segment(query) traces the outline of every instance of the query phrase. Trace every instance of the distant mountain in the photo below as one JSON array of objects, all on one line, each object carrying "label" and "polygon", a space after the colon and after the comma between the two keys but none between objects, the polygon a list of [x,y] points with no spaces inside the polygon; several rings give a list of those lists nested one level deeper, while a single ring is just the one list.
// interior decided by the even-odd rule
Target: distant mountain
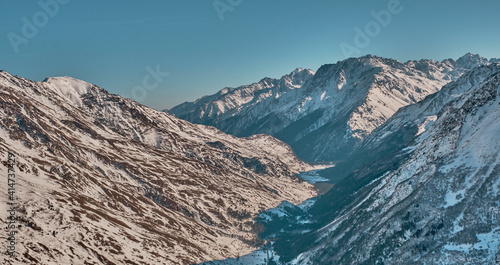
[{"label": "distant mountain", "polygon": [[[319,198],[307,213],[308,222],[289,224],[276,235],[275,249],[285,264],[498,264],[500,258],[500,65],[492,64],[473,69],[420,102],[402,108],[383,124],[373,131],[353,153],[326,174],[344,177],[328,193]],[[299,220],[299,217],[290,216],[287,220]]]},{"label": "distant mountain", "polygon": [[[260,132],[276,132],[278,127],[273,125],[279,121],[268,121],[255,128],[251,125],[256,122],[255,118],[277,110],[286,111],[289,107],[287,102],[293,102],[299,94],[298,91],[302,86],[314,76],[314,71],[307,69],[298,68],[279,79],[265,78],[256,83],[236,88],[225,88],[213,95],[204,97],[194,102],[186,102],[167,111],[186,120],[201,124],[209,125],[222,128],[229,133],[236,135],[249,136],[255,134],[259,129],[266,128]],[[286,103],[285,106],[279,105],[281,103]]]},{"label": "distant mountain", "polygon": [[299,157],[308,160],[342,160],[374,130],[383,124],[401,107],[418,102],[427,96],[440,90],[442,86],[458,78],[474,67],[493,63],[496,59],[488,60],[478,55],[467,54],[457,60],[448,59],[441,62],[431,60],[409,61],[404,63],[394,60],[369,55],[358,58],[352,58],[332,64],[322,65],[315,74],[312,70],[298,69],[280,79],[266,78],[255,84],[233,88],[226,88],[211,96],[204,97],[192,103],[184,103],[167,111],[177,117],[196,123],[214,126],[229,134],[244,136],[260,133],[270,134],[290,144]]},{"label": "distant mountain", "polygon": [[[215,128],[192,124],[110,93],[92,84],[67,77],[49,78],[42,82],[35,82],[0,71],[0,134],[1,174],[6,178],[1,182],[0,197],[3,206],[8,198],[8,152],[15,153],[16,191],[18,202],[17,258],[9,257],[4,250],[0,257],[4,264],[189,264],[210,260],[238,256],[251,252],[260,241],[255,234],[257,230],[252,218],[262,211],[276,206],[283,200],[298,203],[316,194],[312,186],[298,179],[294,173],[310,169],[309,165],[298,159],[288,145],[268,135],[256,135],[246,138],[238,138],[223,133]],[[6,225],[8,213],[7,209],[0,213],[0,220]],[[6,243],[7,230],[0,237]]]}]

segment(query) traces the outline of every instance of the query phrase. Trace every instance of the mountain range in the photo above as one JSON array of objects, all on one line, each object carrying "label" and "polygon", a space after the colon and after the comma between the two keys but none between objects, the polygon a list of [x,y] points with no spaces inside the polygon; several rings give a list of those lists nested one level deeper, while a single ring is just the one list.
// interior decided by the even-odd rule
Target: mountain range
[{"label": "mountain range", "polygon": [[269,257],[271,263],[292,265],[339,264],[500,264],[500,64],[482,60],[477,63],[470,63],[471,69],[418,102],[400,108],[384,123],[376,128],[359,143],[343,160],[336,163],[335,167],[324,170],[320,174],[336,184],[327,192],[300,206],[282,202],[279,207],[264,212],[256,219],[266,228],[259,235],[271,244],[265,248],[241,259],[229,259],[204,264],[220,265],[262,264]]},{"label": "mountain range", "polygon": [[494,64],[473,69],[457,80],[446,85],[438,92],[415,104],[401,108],[383,125],[376,129],[349,157],[327,173],[341,178],[331,191],[320,197],[310,209],[290,219],[307,216],[307,224],[296,224],[276,235],[276,249],[284,261],[289,261],[293,264],[497,264],[500,260],[500,155],[500,65]]},{"label": "mountain range", "polygon": [[[279,79],[265,78],[254,84],[224,89],[213,95],[163,111],[158,111],[106,91],[96,85],[69,77],[52,77],[38,83],[0,70],[0,127],[1,173],[6,177],[12,168],[15,172],[17,257],[1,254],[3,263],[48,264],[262,264],[500,264],[500,61],[468,53],[458,59],[409,61],[405,62],[369,55],[324,65],[316,71],[299,68]],[[335,166],[319,171],[319,180],[328,182],[329,189],[321,191],[299,177],[297,173],[321,169],[320,161],[335,162]],[[0,186],[0,203],[6,207],[11,191],[5,180]],[[9,211],[2,209],[0,219],[8,232]],[[238,258],[253,252],[256,259]],[[1,233],[0,237],[5,243],[9,234]],[[11,164],[9,152],[15,156],[15,163]]]},{"label": "mountain range", "polygon": [[383,124],[401,107],[415,103],[436,92],[444,85],[459,78],[464,73],[477,66],[486,65],[500,61],[496,59],[488,59],[468,53],[456,60],[450,59],[440,61],[430,60],[410,61],[403,63],[396,60],[369,55],[358,58],[351,58],[332,64],[325,64],[315,71],[299,68],[279,79],[265,78],[256,83],[235,88],[225,88],[213,95],[204,97],[192,102],[186,102],[166,111],[182,119],[195,123],[214,126],[227,133],[241,137],[264,133],[272,135],[290,145],[299,157],[307,161],[333,161],[342,160],[374,130]]}]

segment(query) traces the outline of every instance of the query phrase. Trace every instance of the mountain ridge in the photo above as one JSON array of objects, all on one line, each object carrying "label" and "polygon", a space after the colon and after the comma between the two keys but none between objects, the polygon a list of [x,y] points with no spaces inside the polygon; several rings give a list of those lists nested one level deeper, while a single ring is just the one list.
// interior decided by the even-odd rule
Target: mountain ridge
[{"label": "mountain ridge", "polygon": [[[493,264],[500,256],[500,230],[497,212],[500,180],[498,172],[498,137],[500,114],[498,101],[500,93],[500,64],[494,64],[473,69],[455,81],[446,85],[438,92],[415,104],[401,108],[386,123],[375,130],[352,156],[341,162],[325,175],[344,175],[345,179],[337,183],[330,192],[320,197],[308,212],[311,224],[304,227],[299,226],[288,228],[300,236],[287,236],[286,232],[278,235],[275,249],[287,264],[379,264],[407,264],[415,261],[436,264],[478,264]],[[305,230],[302,236],[297,230]]]},{"label": "mountain ridge", "polygon": [[[370,55],[357,58],[351,58],[332,64],[324,64],[311,76],[292,89],[283,90],[269,86],[264,96],[247,97],[243,100],[233,92],[247,89],[248,86],[237,87],[221,96],[217,93],[192,103],[184,103],[167,111],[178,117],[192,122],[214,126],[227,133],[239,136],[245,136],[258,133],[270,134],[291,145],[299,156],[308,161],[327,161],[340,160],[376,128],[382,124],[396,112],[400,107],[418,102],[428,95],[437,92],[443,85],[456,79],[476,65],[491,63],[478,55],[467,54],[458,59],[458,63],[449,59],[440,62],[433,60],[408,61],[404,63],[396,60]],[[233,107],[228,103],[221,108],[221,102],[227,101],[230,96],[236,101],[240,100],[241,104]]]}]

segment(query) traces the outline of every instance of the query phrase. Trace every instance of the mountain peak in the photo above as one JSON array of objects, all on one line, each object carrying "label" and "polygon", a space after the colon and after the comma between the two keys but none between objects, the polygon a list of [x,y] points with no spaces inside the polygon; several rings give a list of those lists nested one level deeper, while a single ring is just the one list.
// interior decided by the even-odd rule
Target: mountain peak
[{"label": "mountain peak", "polygon": [[0,70],[0,74],[10,76],[12,76],[10,73],[4,70]]},{"label": "mountain peak", "polygon": [[311,74],[314,75],[315,73],[316,72],[310,69],[298,67],[299,68],[294,69],[289,75],[293,75],[303,73],[307,74]]},{"label": "mountain peak", "polygon": [[359,59],[378,59],[383,58],[375,55],[370,54],[366,54],[366,55],[359,57]]},{"label": "mountain peak", "polygon": [[469,52],[468,52],[457,60],[456,62],[458,66],[468,69],[472,69],[472,68],[484,65],[488,65],[489,63],[487,58],[482,57],[478,54],[473,54]]},{"label": "mountain peak", "polygon": [[93,85],[87,82],[81,80],[66,76],[62,77],[52,77],[46,78],[42,83],[48,84],[47,88],[48,87],[77,106],[82,106],[82,102],[81,97],[86,94],[90,91]]},{"label": "mountain peak", "polygon": [[481,56],[478,54],[472,54],[471,52],[467,52],[467,53],[460,57],[459,59],[462,58],[469,58],[474,57],[478,58]]},{"label": "mountain peak", "polygon": [[261,79],[258,83],[260,83],[266,85],[266,86],[272,84],[275,80],[276,82],[276,79],[269,77],[265,77]]},{"label": "mountain peak", "polygon": [[65,77],[50,77],[46,78],[43,82],[50,84],[59,90],[64,93],[67,93],[70,89],[75,92],[79,95],[87,94],[93,85],[89,83],[78,79],[67,76],[63,76]]},{"label": "mountain peak", "polygon": [[345,67],[345,66],[358,64],[360,63],[366,66],[379,67],[386,65],[388,65],[388,66],[400,63],[400,62],[394,59],[381,57],[374,55],[368,54],[363,56],[355,58],[355,57],[345,59],[334,64],[332,65],[335,66],[341,66]]},{"label": "mountain peak", "polygon": [[302,76],[309,75],[313,75],[316,73],[313,70],[299,67],[295,69],[289,74],[287,76],[293,77],[294,76]]}]

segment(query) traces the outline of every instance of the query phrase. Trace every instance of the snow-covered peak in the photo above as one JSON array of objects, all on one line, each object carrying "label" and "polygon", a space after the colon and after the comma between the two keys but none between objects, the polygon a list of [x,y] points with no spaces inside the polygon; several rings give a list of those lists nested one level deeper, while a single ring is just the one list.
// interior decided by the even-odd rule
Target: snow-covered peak
[{"label": "snow-covered peak", "polygon": [[393,59],[384,58],[372,55],[366,55],[358,58],[349,58],[345,60],[336,62],[335,64],[324,64],[316,71],[315,75],[315,79],[319,79],[324,78],[328,79],[336,75],[340,72],[352,72],[358,74],[368,70],[371,71],[374,69],[383,69],[392,67],[401,68],[403,63]]},{"label": "snow-covered peak", "polygon": [[4,78],[11,77],[11,75],[7,72],[3,70],[0,70],[0,78]]},{"label": "snow-covered peak", "polygon": [[47,84],[49,88],[53,89],[57,93],[70,101],[78,106],[82,106],[81,96],[87,94],[91,90],[92,86],[90,83],[70,77],[64,76],[66,77],[52,77],[46,78],[43,82]]},{"label": "snow-covered peak", "polygon": [[93,85],[89,83],[81,80],[66,76],[62,77],[50,77],[45,79],[44,82],[45,82],[52,85],[56,88],[66,93],[66,91],[71,90],[75,92],[80,95],[87,94]]},{"label": "snow-covered peak", "polygon": [[456,61],[457,65],[458,66],[467,69],[471,69],[479,66],[488,65],[489,63],[488,59],[484,58],[477,54],[466,53],[465,55],[461,57]]},{"label": "snow-covered peak", "polygon": [[3,86],[9,86],[9,81],[7,80],[11,79],[12,75],[11,75],[7,72],[2,70],[1,72],[0,70],[0,85]]},{"label": "snow-covered peak", "polygon": [[283,76],[280,80],[281,83],[286,82],[288,82],[288,85],[284,85],[292,88],[298,88],[302,86],[303,84],[314,76],[314,71],[307,69],[301,68],[297,68],[290,73],[290,74]]},{"label": "snow-covered peak", "polygon": [[5,79],[9,79],[15,76],[13,76],[13,75],[8,72],[4,70],[0,70],[0,78]]},{"label": "snow-covered peak", "polygon": [[290,73],[289,75],[291,75],[302,74],[300,73],[307,75],[314,75],[315,73],[316,72],[310,69],[307,69],[299,67],[297,68]]}]

